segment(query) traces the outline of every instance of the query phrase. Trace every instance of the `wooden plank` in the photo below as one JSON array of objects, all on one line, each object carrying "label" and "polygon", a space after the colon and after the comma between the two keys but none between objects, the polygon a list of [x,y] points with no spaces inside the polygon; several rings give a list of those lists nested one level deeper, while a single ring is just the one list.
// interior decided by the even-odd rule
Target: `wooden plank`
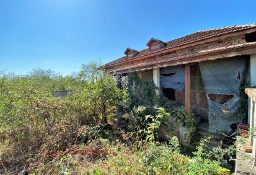
[{"label": "wooden plank", "polygon": [[186,112],[190,112],[191,110],[191,99],[190,101],[191,93],[191,84],[190,69],[190,64],[186,64],[185,67],[185,110]]}]

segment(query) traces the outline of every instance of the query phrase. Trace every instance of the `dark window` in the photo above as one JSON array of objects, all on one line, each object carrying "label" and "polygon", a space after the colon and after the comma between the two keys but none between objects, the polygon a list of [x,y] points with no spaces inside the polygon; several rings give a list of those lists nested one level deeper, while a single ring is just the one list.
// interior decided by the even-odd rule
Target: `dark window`
[{"label": "dark window", "polygon": [[169,98],[167,99],[175,101],[176,100],[175,95],[175,90],[171,88],[163,88],[163,92],[166,98]]},{"label": "dark window", "polygon": [[235,95],[231,95],[217,94],[208,94],[208,96],[212,102],[213,101],[221,104],[224,104],[231,100],[234,96]]},{"label": "dark window", "polygon": [[163,76],[172,76],[176,74],[177,73],[168,73],[164,74],[160,74]]},{"label": "dark window", "polygon": [[245,34],[245,38],[246,42],[256,42],[256,32],[251,33]]}]

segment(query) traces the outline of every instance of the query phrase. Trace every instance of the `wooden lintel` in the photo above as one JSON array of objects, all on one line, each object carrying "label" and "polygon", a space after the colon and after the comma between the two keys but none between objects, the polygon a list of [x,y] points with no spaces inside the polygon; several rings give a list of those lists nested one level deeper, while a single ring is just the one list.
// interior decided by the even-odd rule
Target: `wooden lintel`
[{"label": "wooden lintel", "polygon": [[190,101],[191,93],[191,85],[190,70],[190,64],[186,64],[185,67],[185,110],[186,112],[190,112],[191,110],[191,99]]}]

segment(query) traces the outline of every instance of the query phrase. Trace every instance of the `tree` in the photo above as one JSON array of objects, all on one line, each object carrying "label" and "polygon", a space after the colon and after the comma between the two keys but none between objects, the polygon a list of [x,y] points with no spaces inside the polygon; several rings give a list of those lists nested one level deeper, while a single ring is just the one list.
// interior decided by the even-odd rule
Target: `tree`
[{"label": "tree", "polygon": [[[113,114],[113,111],[116,110],[116,107],[124,102],[127,98],[127,96],[126,89],[122,89],[118,88],[116,80],[109,74],[102,69],[100,68],[100,64],[93,62],[85,66],[83,64],[82,69],[79,74],[79,79],[84,82],[83,84],[83,88],[82,93],[78,92],[76,93],[80,93],[80,99],[85,100],[86,100],[86,103],[90,105],[90,106],[86,105],[93,111],[93,115],[97,117],[98,115],[101,119],[101,122],[105,124],[106,122],[107,124],[107,118],[109,114]],[[85,104],[85,102],[81,100],[81,103]]]}]

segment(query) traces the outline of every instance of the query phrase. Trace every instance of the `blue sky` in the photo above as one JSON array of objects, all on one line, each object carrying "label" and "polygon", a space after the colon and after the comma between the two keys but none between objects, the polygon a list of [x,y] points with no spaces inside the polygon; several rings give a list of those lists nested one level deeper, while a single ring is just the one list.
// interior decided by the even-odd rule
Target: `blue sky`
[{"label": "blue sky", "polygon": [[192,0],[194,1],[184,0],[0,0],[0,70],[4,70],[18,74],[24,74],[35,68],[50,69],[63,74],[68,74],[79,71],[81,64],[85,64],[93,61],[101,60],[103,64],[123,56],[124,49],[130,47],[138,50],[146,48],[147,41],[152,37],[167,41],[201,30],[240,24],[248,24],[256,22],[256,0]]}]

